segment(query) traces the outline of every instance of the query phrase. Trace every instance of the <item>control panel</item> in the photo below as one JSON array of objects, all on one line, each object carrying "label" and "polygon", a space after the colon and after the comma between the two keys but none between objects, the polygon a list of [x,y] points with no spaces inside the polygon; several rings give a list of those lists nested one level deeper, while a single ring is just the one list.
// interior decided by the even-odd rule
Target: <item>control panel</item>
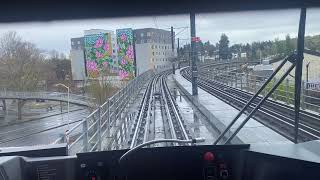
[{"label": "control panel", "polygon": [[293,180],[297,179],[320,180],[320,141],[313,141],[299,144],[290,144],[251,146],[247,145],[215,145],[193,146],[181,146],[167,147],[145,148],[139,149],[131,153],[126,153],[127,150],[104,151],[100,152],[81,153],[74,156],[61,156],[33,157],[39,152],[28,154],[32,157],[14,156],[6,156],[0,157],[0,180],[10,180],[8,179],[23,180],[35,179],[42,180],[51,180],[55,179],[64,180],[156,180],[193,180],[197,179],[204,180],[281,180],[286,179]]},{"label": "control panel", "polygon": [[77,155],[77,163],[78,179],[83,180],[114,180],[118,179],[121,180],[140,179],[138,180],[149,179],[193,179],[216,180],[228,180],[239,179],[243,166],[243,151],[248,149],[249,145],[223,145],[219,146],[183,146],[169,147],[147,148],[140,149],[119,162],[120,157],[126,152],[125,150],[98,152],[94,153],[82,153]]}]

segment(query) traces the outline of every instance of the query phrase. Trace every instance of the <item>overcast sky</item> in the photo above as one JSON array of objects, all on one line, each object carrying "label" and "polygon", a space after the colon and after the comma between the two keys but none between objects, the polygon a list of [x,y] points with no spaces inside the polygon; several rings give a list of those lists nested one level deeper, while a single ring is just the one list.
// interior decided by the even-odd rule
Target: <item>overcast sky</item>
[{"label": "overcast sky", "polygon": [[[235,13],[222,13],[200,14],[196,14],[196,34],[204,41],[208,40],[213,43],[218,42],[221,34],[224,33],[228,36],[231,44],[238,43],[249,43],[254,41],[271,40],[277,38],[284,39],[285,35],[289,33],[293,37],[297,36],[299,17],[300,10],[296,9],[289,10],[263,11],[233,12]],[[188,15],[177,15],[175,16],[152,16],[146,17],[95,19],[85,20],[63,21],[41,22],[20,23],[0,24],[0,36],[7,31],[16,31],[24,39],[33,42],[40,48],[46,50],[50,50],[54,49],[64,53],[69,54],[70,48],[70,38],[83,36],[83,31],[87,29],[98,29],[115,30],[119,28],[134,28],[132,29],[152,27],[170,30],[170,26],[177,27],[189,27],[190,20]],[[306,35],[320,34],[320,9],[307,9],[307,16]],[[190,33],[190,29],[174,29],[180,39],[188,39],[181,42],[183,45],[189,41]]]}]

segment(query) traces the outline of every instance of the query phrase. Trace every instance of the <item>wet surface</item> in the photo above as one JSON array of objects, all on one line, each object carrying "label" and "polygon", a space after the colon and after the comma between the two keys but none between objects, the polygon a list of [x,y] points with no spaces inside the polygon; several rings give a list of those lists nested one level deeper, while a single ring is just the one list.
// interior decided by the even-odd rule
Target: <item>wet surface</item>
[{"label": "wet surface", "polygon": [[[24,146],[28,146],[44,144],[49,144],[53,142],[60,137],[64,135],[65,132],[68,128],[68,114],[61,114],[63,115],[58,115],[42,118],[37,120],[24,122],[17,124],[6,126],[0,127],[0,147],[9,147]],[[70,128],[75,125],[75,122],[81,120],[89,115],[89,110],[85,109],[81,109],[81,110],[70,112],[69,116]]]},{"label": "wet surface", "polygon": [[[198,88],[198,95],[194,97],[201,107],[201,108],[205,110],[206,117],[210,117],[210,122],[216,126],[222,132],[230,123],[233,119],[238,113],[239,111],[231,106],[222,101],[216,97],[208,93],[200,88]],[[242,143],[255,144],[283,144],[292,143],[287,139],[271,129],[251,118],[242,128],[239,132],[236,137],[237,137],[241,140],[239,143],[244,142]],[[190,82],[181,76],[180,72],[177,70],[174,77],[180,85],[184,88],[187,93],[191,94],[192,90],[192,86]],[[230,133],[246,118],[246,115],[242,115],[238,120],[232,127]]]},{"label": "wet surface", "polygon": [[175,85],[175,84],[171,75],[169,75],[167,81],[168,85],[170,88],[172,94],[175,98],[176,102],[178,106],[183,119],[186,124],[191,136],[194,138],[198,137],[202,137],[206,139],[206,141],[198,144],[205,144],[209,145],[213,143],[216,138],[219,134],[215,128],[211,125],[209,121],[187,98]]}]

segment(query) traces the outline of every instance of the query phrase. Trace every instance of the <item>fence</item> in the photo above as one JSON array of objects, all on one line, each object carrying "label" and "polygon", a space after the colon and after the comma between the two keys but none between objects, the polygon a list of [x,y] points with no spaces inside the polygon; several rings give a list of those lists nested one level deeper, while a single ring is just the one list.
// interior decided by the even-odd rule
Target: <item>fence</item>
[{"label": "fence", "polygon": [[[50,92],[43,91],[37,92],[25,92],[13,91],[9,91],[5,89],[1,90],[0,91],[0,99],[43,99],[48,100],[63,101],[67,102],[68,100],[68,93]],[[82,105],[86,105],[89,106],[90,104],[91,101],[92,103],[94,99],[90,97],[81,95],[78,95],[70,93],[69,96],[70,102]]]},{"label": "fence", "polygon": [[145,83],[149,80],[153,73],[154,72],[148,71],[137,77],[129,82],[125,87],[120,90],[95,110],[91,114],[69,130],[67,131],[65,137],[58,138],[54,143],[68,142],[68,153],[71,155],[75,154],[79,152],[86,152],[117,149],[121,148],[122,144],[126,141],[129,129],[128,127],[135,114],[128,114],[127,108],[129,104],[133,102],[136,97],[138,93]]},{"label": "fence", "polygon": [[[216,69],[210,69],[210,71],[203,71],[200,73],[210,79],[213,79],[220,82],[233,87],[250,92],[256,93],[263,84],[268,77],[264,76],[259,76],[246,73],[238,73],[234,71],[227,71]],[[301,108],[311,110],[320,113],[320,89],[317,87],[320,87],[320,84],[309,83],[302,81],[301,102]],[[294,80],[286,78],[274,92],[271,97],[274,100],[281,101],[287,104],[294,104]],[[272,88],[273,84],[278,80],[275,78],[270,82],[262,93],[262,96],[266,95],[268,91]]]}]

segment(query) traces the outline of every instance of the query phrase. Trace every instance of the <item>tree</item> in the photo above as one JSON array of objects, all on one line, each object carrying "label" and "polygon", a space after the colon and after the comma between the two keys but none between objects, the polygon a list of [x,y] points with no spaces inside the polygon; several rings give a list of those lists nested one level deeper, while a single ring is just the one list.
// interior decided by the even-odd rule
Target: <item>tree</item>
[{"label": "tree", "polygon": [[286,35],[285,43],[285,47],[286,51],[285,49],[285,54],[287,55],[291,54],[294,50],[294,46],[292,42],[289,34]]},{"label": "tree", "polygon": [[85,87],[85,92],[87,92],[91,97],[95,98],[96,103],[100,105],[104,103],[107,99],[109,97],[113,95],[113,94],[119,89],[113,86],[109,83],[103,80],[93,80],[86,86]]},{"label": "tree", "polygon": [[44,72],[43,69],[39,68],[39,64],[42,64],[44,57],[41,51],[32,43],[21,40],[23,39],[15,32],[6,32],[0,39],[0,74],[1,84],[5,85],[6,88],[8,88],[19,91],[27,91],[34,90],[37,86],[40,80],[42,80],[42,76]]},{"label": "tree", "polygon": [[274,42],[276,47],[277,54],[281,55],[285,53],[285,45],[283,41],[280,41],[277,37]]},{"label": "tree", "polygon": [[71,76],[71,61],[67,59],[59,59],[54,61],[55,66],[55,70],[58,81],[59,80],[65,81],[67,76],[67,75]]},{"label": "tree", "polygon": [[222,34],[220,38],[219,45],[219,58],[222,59],[228,59],[229,53],[229,42],[228,37],[224,34]]}]

